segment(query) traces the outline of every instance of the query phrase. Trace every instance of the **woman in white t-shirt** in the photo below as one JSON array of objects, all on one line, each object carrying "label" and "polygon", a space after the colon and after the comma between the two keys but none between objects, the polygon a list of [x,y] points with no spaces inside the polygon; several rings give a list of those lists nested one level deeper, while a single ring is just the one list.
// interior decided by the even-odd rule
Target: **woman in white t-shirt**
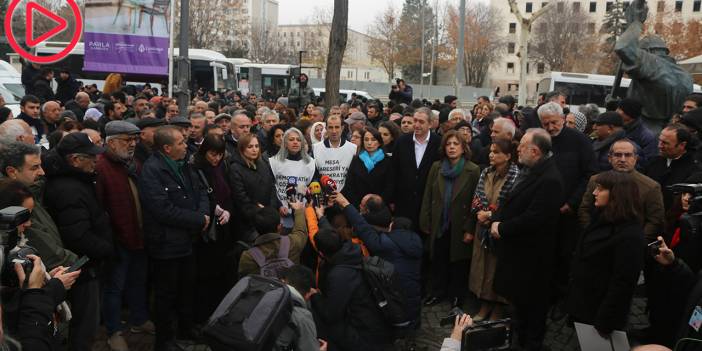
[{"label": "woman in white t-shirt", "polygon": [[315,160],[309,155],[307,142],[300,130],[296,128],[290,128],[283,134],[283,145],[275,156],[271,157],[269,161],[275,178],[275,183],[277,195],[282,205],[279,209],[284,228],[291,228],[293,224],[291,213],[288,203],[289,196],[296,196],[299,200],[304,200],[303,196],[306,189],[315,177],[316,171]]}]

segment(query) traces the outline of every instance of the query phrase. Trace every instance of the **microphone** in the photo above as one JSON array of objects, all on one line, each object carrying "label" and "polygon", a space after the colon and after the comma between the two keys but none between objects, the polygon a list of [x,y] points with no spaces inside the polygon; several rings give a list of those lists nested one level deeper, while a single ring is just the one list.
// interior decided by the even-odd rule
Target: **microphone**
[{"label": "microphone", "polygon": [[337,185],[335,181],[330,177],[326,175],[323,175],[320,179],[323,191],[324,190],[325,195],[330,195],[335,192],[337,191]]},{"label": "microphone", "polygon": [[306,187],[305,183],[298,183],[296,189],[296,194],[299,201],[302,201],[307,191],[307,187]]},{"label": "microphone", "polygon": [[313,201],[314,207],[318,207],[320,205],[321,201],[322,191],[320,183],[315,181],[315,182],[310,183],[308,190],[311,193]]},{"label": "microphone", "polygon": [[294,177],[289,177],[288,179],[288,183],[286,187],[286,194],[288,201],[289,202],[290,202],[294,201],[294,197],[297,193],[296,189],[297,185],[297,179]]}]

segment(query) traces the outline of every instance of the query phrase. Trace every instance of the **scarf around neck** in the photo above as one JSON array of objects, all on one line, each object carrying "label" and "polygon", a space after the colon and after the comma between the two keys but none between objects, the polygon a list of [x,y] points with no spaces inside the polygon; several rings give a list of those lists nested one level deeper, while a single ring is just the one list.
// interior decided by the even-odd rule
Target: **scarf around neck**
[{"label": "scarf around neck", "polygon": [[382,150],[378,149],[371,156],[365,149],[359,154],[359,158],[364,164],[366,168],[369,173],[373,170],[375,166],[385,158],[385,154]]},{"label": "scarf around neck", "polygon": [[453,194],[455,181],[463,170],[465,164],[465,160],[462,156],[456,165],[452,167],[448,159],[442,161],[440,172],[445,181],[444,192],[442,218],[442,224],[441,231],[437,234],[437,238],[442,237],[445,232],[449,230],[450,224],[451,202]]}]

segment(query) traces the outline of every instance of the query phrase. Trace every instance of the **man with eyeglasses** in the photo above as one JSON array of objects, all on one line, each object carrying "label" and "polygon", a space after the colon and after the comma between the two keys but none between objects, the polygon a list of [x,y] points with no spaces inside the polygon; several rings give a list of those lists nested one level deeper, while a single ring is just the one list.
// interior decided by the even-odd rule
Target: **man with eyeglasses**
[{"label": "man with eyeglasses", "polygon": [[[638,201],[642,205],[642,212],[641,214],[644,226],[644,233],[649,243],[652,241],[663,231],[664,215],[663,199],[660,185],[654,180],[644,175],[636,170],[637,163],[639,156],[637,155],[638,145],[629,139],[623,138],[614,142],[610,147],[608,151],[608,160],[613,170],[619,172],[630,173],[638,189],[639,197]],[[591,215],[594,205],[594,198],[593,194],[597,181],[598,174],[590,178],[579,209],[578,214],[579,220],[583,228],[587,227],[590,223],[591,219]]]},{"label": "man with eyeglasses", "polygon": [[141,208],[137,187],[137,177],[134,165],[134,156],[141,132],[139,128],[133,124],[125,121],[113,121],[106,124],[106,152],[98,156],[96,167],[97,172],[96,191],[98,199],[109,214],[114,241],[116,261],[107,268],[103,296],[103,318],[108,337],[107,342],[112,351],[127,351],[128,347],[125,339],[122,335],[121,324],[122,296],[126,297],[129,308],[129,323],[132,332],[144,332],[154,334],[155,328],[148,316],[146,285],[147,278],[146,274],[147,258],[144,248]]},{"label": "man with eyeglasses", "polygon": [[80,276],[68,294],[68,299],[71,304],[73,318],[70,323],[68,350],[87,351],[92,349],[92,345],[97,332],[100,319],[100,285],[102,264],[113,257],[112,231],[109,217],[97,198],[94,184],[97,155],[103,153],[104,149],[95,145],[86,133],[72,133],[65,136],[55,148],[50,151],[44,160],[44,167],[47,177],[45,192],[46,205],[57,226],[65,247],[79,256],[87,255],[90,261],[82,267]]}]

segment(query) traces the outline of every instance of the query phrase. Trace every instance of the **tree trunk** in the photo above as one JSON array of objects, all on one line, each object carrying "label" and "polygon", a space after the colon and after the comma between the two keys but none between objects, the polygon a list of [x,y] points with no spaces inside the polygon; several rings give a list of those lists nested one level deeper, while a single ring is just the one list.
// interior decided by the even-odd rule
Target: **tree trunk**
[{"label": "tree trunk", "polygon": [[333,16],[329,40],[329,48],[327,57],[325,89],[325,103],[328,108],[339,104],[340,72],[347,42],[348,12],[348,0],[334,0],[334,5]]}]

